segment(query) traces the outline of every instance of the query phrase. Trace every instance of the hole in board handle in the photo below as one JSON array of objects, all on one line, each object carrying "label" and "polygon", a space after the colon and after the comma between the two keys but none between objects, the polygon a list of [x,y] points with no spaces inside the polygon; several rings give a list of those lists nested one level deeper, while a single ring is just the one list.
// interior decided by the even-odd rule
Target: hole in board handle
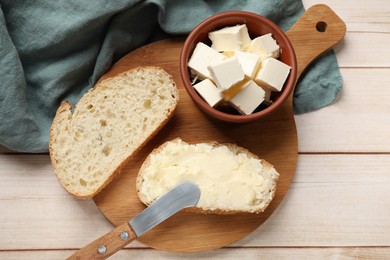
[{"label": "hole in board handle", "polygon": [[319,32],[325,32],[327,28],[327,23],[322,21],[321,21],[317,23],[316,26],[316,30]]}]

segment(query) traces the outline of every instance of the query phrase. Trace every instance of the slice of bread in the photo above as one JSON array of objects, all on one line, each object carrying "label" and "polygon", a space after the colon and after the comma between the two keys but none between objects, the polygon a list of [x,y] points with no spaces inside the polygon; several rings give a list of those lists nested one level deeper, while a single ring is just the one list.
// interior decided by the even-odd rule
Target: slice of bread
[{"label": "slice of bread", "polygon": [[131,157],[149,140],[159,131],[172,116],[177,105],[179,96],[177,87],[171,76],[161,68],[155,67],[138,67],[102,81],[84,95],[76,105],[73,114],[71,105],[67,102],[63,102],[57,111],[50,132],[50,143],[49,148],[51,160],[56,174],[63,187],[70,193],[79,198],[90,198],[102,190],[114,177]]},{"label": "slice of bread", "polygon": [[211,214],[259,213],[264,211],[274,197],[279,174],[272,165],[243,148],[233,144],[203,143],[189,144],[178,138],[165,143],[151,153],[144,162],[137,177],[137,190],[139,198],[144,204],[149,205],[179,183],[189,181],[198,185],[201,191],[201,196],[196,207],[189,208],[189,211]]}]

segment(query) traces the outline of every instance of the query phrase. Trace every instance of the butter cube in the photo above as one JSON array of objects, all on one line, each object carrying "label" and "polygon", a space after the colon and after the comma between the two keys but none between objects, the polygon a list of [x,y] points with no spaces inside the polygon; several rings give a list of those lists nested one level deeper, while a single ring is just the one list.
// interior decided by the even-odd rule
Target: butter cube
[{"label": "butter cube", "polygon": [[261,68],[257,74],[254,79],[256,83],[265,88],[267,88],[272,91],[281,91],[286,80],[290,72],[291,67],[284,63],[276,59],[272,58],[268,58],[262,62]]},{"label": "butter cube", "polygon": [[246,50],[249,46],[251,42],[246,25],[242,24],[243,25],[238,25],[230,27],[226,27],[222,29],[211,32],[207,35],[212,42],[211,48],[212,48],[218,51],[227,51],[242,50]]},{"label": "butter cube", "polygon": [[230,100],[231,105],[234,107],[242,114],[248,115],[253,113],[253,112],[264,100],[265,95],[265,91],[252,80],[247,83],[247,84],[243,89]]},{"label": "butter cube", "polygon": [[210,72],[208,69],[209,65],[215,62],[219,62],[225,59],[226,57],[222,54],[206,45],[206,44],[199,42],[196,46],[190,59],[188,63],[188,66],[191,70],[192,76],[197,76],[201,79],[211,78]]},{"label": "butter cube", "polygon": [[245,75],[245,78],[241,81],[232,86],[228,89],[221,91],[221,96],[222,94],[223,98],[225,101],[229,101],[247,85],[250,80],[253,80]]},{"label": "butter cube", "polygon": [[262,89],[265,91],[265,95],[264,100],[268,103],[272,102],[271,101],[271,97],[272,91],[271,91],[267,89],[263,89],[265,88]]},{"label": "butter cube", "polygon": [[198,83],[193,86],[198,93],[209,105],[213,107],[219,103],[222,100],[222,96],[220,90],[215,86],[211,80],[207,79],[204,80]]},{"label": "butter cube", "polygon": [[279,46],[273,37],[271,33],[264,35],[256,38],[252,40],[248,50],[249,52],[258,54],[262,59],[263,60],[270,57],[277,58],[279,57],[280,48]]},{"label": "butter cube", "polygon": [[250,77],[254,77],[255,73],[257,73],[259,66],[260,68],[261,61],[260,56],[256,54],[252,53],[239,51],[235,51],[235,54],[246,76]]},{"label": "butter cube", "polygon": [[244,79],[245,75],[236,57],[232,57],[234,58],[227,59],[217,63],[212,64],[208,67],[212,78],[218,87],[222,89],[222,90],[226,90],[240,81]]}]

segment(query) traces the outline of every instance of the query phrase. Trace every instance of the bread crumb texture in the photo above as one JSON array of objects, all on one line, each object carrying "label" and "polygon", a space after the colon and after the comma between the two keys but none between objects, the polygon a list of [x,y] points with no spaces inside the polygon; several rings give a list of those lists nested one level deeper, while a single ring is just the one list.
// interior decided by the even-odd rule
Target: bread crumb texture
[{"label": "bread crumb texture", "polygon": [[72,114],[71,105],[64,102],[58,110],[51,129],[50,152],[52,162],[57,176],[66,190],[78,197],[92,197],[105,186],[128,158],[132,155],[170,118],[178,102],[178,90],[170,75],[160,68],[154,67],[141,67],[120,74],[102,81],[84,95],[77,104]]},{"label": "bread crumb texture", "polygon": [[275,193],[276,185],[279,175],[273,166],[251,153],[247,150],[232,144],[225,145],[213,143],[206,143],[190,144],[178,139],[166,143],[149,155],[141,168],[137,181],[139,197],[146,205],[150,204],[181,182],[189,181],[197,184],[202,192],[197,207],[200,212],[209,213],[226,214],[244,212],[258,213],[264,211],[273,198]]}]

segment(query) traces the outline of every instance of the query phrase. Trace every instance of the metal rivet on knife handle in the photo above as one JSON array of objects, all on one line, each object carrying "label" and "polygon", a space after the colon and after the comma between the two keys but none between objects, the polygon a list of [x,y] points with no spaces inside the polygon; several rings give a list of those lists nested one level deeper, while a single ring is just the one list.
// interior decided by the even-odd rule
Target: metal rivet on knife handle
[{"label": "metal rivet on knife handle", "polygon": [[99,254],[103,254],[106,253],[107,250],[105,246],[104,245],[100,245],[98,248],[98,252]]},{"label": "metal rivet on knife handle", "polygon": [[120,237],[122,240],[127,240],[129,236],[129,235],[126,231],[122,231],[124,232],[121,232]]}]

